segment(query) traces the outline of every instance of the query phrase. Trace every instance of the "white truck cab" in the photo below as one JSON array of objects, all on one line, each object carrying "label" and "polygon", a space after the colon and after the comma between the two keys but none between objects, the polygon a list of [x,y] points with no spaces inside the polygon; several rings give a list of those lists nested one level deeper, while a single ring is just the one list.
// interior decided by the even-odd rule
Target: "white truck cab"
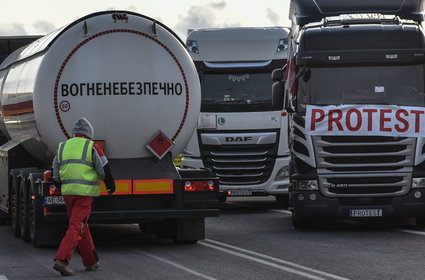
[{"label": "white truck cab", "polygon": [[275,68],[282,68],[287,62],[287,38],[289,30],[283,27],[272,27],[250,28],[241,27],[235,28],[201,29],[189,30],[186,45],[200,75],[202,100],[200,114],[197,128],[183,153],[182,168],[210,168],[219,178],[223,201],[226,196],[252,196],[275,195],[278,201],[286,205],[289,184],[288,171],[290,156],[288,145],[288,119],[281,107],[273,107],[270,93],[272,88],[271,73]]}]

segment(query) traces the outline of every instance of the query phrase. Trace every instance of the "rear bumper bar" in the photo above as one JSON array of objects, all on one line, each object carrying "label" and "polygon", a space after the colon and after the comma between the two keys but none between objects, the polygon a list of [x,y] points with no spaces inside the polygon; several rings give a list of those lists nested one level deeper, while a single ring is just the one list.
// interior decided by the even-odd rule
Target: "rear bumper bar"
[{"label": "rear bumper bar", "polygon": [[[91,222],[98,222],[121,223],[135,223],[140,221],[144,219],[179,219],[192,218],[215,217],[219,216],[219,209],[183,209],[181,210],[171,209],[169,210],[149,210],[137,211],[139,210],[131,211],[95,211],[91,213],[89,220]],[[50,213],[45,216],[46,222],[51,223],[62,222],[67,219],[67,213]]]}]

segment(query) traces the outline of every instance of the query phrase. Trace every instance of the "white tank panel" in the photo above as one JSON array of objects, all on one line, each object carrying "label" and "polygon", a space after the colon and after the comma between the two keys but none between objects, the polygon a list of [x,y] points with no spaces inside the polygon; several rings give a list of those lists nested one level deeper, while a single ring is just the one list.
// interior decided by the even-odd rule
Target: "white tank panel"
[{"label": "white tank panel", "polygon": [[[7,90],[13,93],[13,83],[17,83],[16,100],[3,98],[2,102],[16,102],[16,104],[27,104],[33,100],[33,114],[13,115],[11,121],[17,121],[18,125],[9,125],[5,116],[6,126],[12,138],[26,136],[30,136],[47,145],[48,151],[54,153],[59,142],[71,136],[74,122],[79,118],[86,117],[94,127],[94,140],[105,140],[105,152],[109,158],[135,158],[153,156],[145,146],[152,137],[160,130],[175,144],[172,151],[174,156],[180,153],[190,138],[195,128],[200,109],[200,88],[198,76],[192,61],[181,42],[170,30],[161,24],[154,24],[152,19],[133,13],[111,11],[88,16],[70,25],[59,33],[44,52],[28,59],[20,65],[23,69],[14,74]],[[24,123],[31,123],[32,117],[37,126],[25,128],[19,123],[20,117]],[[25,147],[32,153],[38,153],[30,148]]]}]

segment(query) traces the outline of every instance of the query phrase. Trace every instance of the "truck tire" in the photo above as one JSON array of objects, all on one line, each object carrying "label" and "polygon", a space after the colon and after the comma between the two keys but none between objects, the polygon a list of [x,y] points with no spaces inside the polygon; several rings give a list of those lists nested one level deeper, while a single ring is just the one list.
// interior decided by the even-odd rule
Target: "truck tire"
[{"label": "truck tire", "polygon": [[146,233],[151,233],[155,234],[159,238],[170,238],[177,244],[195,244],[199,240],[205,238],[205,227],[204,218],[190,218],[188,219],[168,219],[164,220],[154,223],[148,224],[144,224],[140,225],[141,230]]},{"label": "truck tire", "polygon": [[37,191],[39,186],[37,181],[42,178],[42,172],[33,172],[28,176],[28,181],[29,189],[28,187],[29,207],[29,234],[31,243],[36,247],[59,245],[60,242],[64,234],[64,227],[60,224],[48,224],[44,223],[43,207],[43,203],[42,198],[36,196],[38,195]]},{"label": "truck tire", "polygon": [[278,194],[280,195],[275,195],[277,206],[278,208],[283,209],[287,209],[289,205],[289,194]]},{"label": "truck tire", "polygon": [[220,203],[225,203],[227,199],[227,193],[219,193],[218,198],[218,199]]},{"label": "truck tire", "polygon": [[176,244],[195,244],[199,241],[196,239],[189,239],[185,240],[173,239],[173,242]]},{"label": "truck tire", "polygon": [[20,237],[19,211],[19,183],[17,175],[18,175],[18,171],[12,169],[9,175],[10,192],[10,196],[9,209],[11,220],[11,224],[13,232],[13,233],[16,237]]},{"label": "truck tire", "polygon": [[201,239],[205,238],[205,218],[191,218],[189,219],[179,219],[171,220],[172,240],[173,238],[174,243],[179,244],[195,244]]},{"label": "truck tire", "polygon": [[295,211],[292,211],[292,223],[295,229],[307,229],[312,227],[312,220],[304,218],[301,218],[297,216]]},{"label": "truck tire", "polygon": [[158,232],[159,224],[158,222],[152,222],[148,223],[139,223],[139,228],[141,233],[149,235],[153,235],[158,236]]},{"label": "truck tire", "polygon": [[30,241],[29,230],[29,207],[28,188],[27,186],[25,177],[22,177],[20,181],[19,194],[19,219],[20,231],[20,235],[25,242],[29,242]]},{"label": "truck tire", "polygon": [[[41,222],[38,218],[38,212],[43,211],[43,210],[42,204],[37,200],[39,199],[30,199],[29,210],[29,233],[31,242],[34,246],[38,247],[43,245],[42,230],[40,230]],[[32,197],[36,195],[34,192],[34,188],[33,188],[32,184],[34,184],[33,180],[31,180],[31,185],[29,189],[29,197]]]},{"label": "truck tire", "polygon": [[30,168],[25,168],[19,169],[19,175],[17,176],[19,179],[19,215],[20,235],[25,242],[30,242],[29,227],[29,204],[30,200],[29,193],[28,176],[30,172],[38,170],[31,166]]},{"label": "truck tire", "polygon": [[415,220],[416,225],[421,227],[425,227],[425,218],[423,217],[416,217]]}]

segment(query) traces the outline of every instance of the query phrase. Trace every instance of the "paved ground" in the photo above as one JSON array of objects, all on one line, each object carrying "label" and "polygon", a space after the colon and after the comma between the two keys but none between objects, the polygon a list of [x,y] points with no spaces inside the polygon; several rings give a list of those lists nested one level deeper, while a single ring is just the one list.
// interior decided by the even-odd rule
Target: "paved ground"
[{"label": "paved ground", "polygon": [[[363,222],[341,221],[322,223],[314,229],[306,231],[294,230],[288,210],[277,209],[273,197],[260,199],[230,199],[222,209],[220,217],[207,219],[206,239],[194,245],[177,245],[168,240],[159,240],[151,236],[141,234],[137,225],[101,225],[93,226],[93,235],[104,268],[96,272],[85,272],[78,255],[75,255],[71,266],[76,272],[74,279],[244,279],[413,279],[423,279],[425,274],[424,256],[425,248],[425,233],[423,228],[414,227],[409,220],[386,222]],[[14,237],[9,226],[4,225],[0,227],[0,280],[37,279],[49,279],[62,278],[51,268],[56,248],[37,248]]]}]

